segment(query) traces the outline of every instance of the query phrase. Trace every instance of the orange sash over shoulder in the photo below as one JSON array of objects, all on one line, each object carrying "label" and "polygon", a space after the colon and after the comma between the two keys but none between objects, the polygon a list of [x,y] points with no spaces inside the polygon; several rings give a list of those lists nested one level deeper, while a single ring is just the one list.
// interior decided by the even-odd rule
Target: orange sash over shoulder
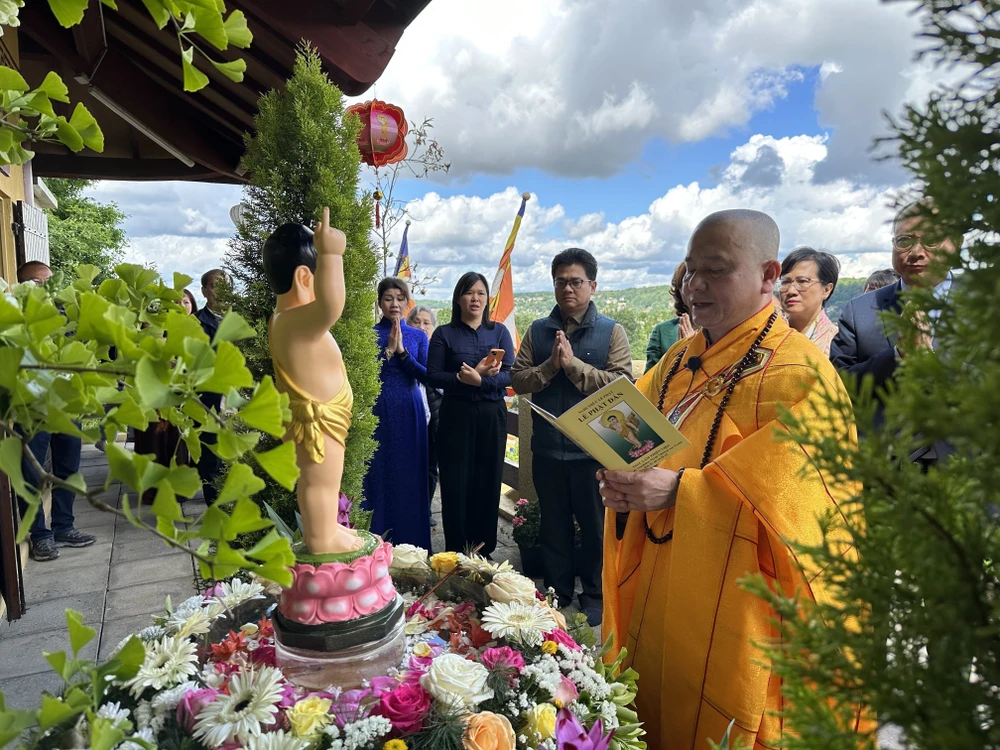
[{"label": "orange sash over shoulder", "polygon": [[637,704],[651,750],[703,750],[709,739],[719,741],[734,718],[734,731],[758,748],[776,747],[781,733],[780,720],[768,714],[781,708],[780,685],[753,644],[778,635],[769,622],[775,615],[765,603],[736,585],[743,576],[760,573],[787,593],[799,591],[816,600],[824,597],[822,577],[798,560],[784,540],[791,539],[810,544],[821,540],[817,517],[838,510],[838,502],[853,494],[854,487],[833,487],[809,463],[803,447],[774,439],[782,406],[852,443],[857,439],[853,425],[832,426],[822,403],[820,383],[843,394],[842,382],[832,366],[806,337],[790,329],[780,316],[762,342],[757,359],[743,372],[722,419],[711,462],[702,471],[701,459],[717,409],[738,361],[745,355],[774,308],[771,304],[708,349],[702,332],[678,343],[636,385],[655,404],[666,375],[680,351],[701,357],[703,365],[697,374],[681,368],[671,382],[663,409],[692,444],[660,465],[673,470],[686,467],[674,509],[648,514],[649,527],[658,538],[673,528],[673,539],[659,546],[647,540],[641,513],[631,513],[622,540],[617,540],[614,513],[606,518],[604,580],[604,634],[615,634],[614,651],[627,646],[628,662],[640,675]]}]

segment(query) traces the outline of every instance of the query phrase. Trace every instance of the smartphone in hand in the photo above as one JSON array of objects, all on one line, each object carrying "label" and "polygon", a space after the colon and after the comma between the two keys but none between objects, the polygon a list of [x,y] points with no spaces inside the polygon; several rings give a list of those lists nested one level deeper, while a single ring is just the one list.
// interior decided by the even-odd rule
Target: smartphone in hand
[{"label": "smartphone in hand", "polygon": [[495,367],[502,364],[502,360],[506,350],[500,349],[491,349],[486,359],[486,364],[491,367]]}]

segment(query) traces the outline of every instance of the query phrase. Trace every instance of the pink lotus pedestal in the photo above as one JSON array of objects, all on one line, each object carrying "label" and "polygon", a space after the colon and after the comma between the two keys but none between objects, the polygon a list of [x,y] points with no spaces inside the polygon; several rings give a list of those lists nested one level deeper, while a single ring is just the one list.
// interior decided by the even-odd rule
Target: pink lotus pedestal
[{"label": "pink lotus pedestal", "polygon": [[278,611],[273,618],[277,644],[276,649],[279,663],[286,676],[298,685],[315,689],[338,685],[348,689],[359,686],[363,680],[382,675],[401,661],[405,647],[405,624],[403,603],[396,591],[388,571],[392,558],[392,546],[374,535],[363,532],[365,545],[357,552],[340,555],[314,556],[297,549],[297,562],[292,568],[294,583],[281,593]]}]

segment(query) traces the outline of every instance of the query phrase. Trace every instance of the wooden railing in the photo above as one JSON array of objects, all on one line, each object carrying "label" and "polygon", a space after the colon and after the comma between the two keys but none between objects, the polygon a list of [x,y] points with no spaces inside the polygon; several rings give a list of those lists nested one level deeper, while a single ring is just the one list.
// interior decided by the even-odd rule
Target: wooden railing
[{"label": "wooden railing", "polygon": [[[502,482],[511,487],[517,489],[519,488],[519,466],[507,460],[505,456],[502,478]],[[508,435],[519,436],[519,423],[518,412],[514,410],[508,410],[507,415],[507,429]]]}]

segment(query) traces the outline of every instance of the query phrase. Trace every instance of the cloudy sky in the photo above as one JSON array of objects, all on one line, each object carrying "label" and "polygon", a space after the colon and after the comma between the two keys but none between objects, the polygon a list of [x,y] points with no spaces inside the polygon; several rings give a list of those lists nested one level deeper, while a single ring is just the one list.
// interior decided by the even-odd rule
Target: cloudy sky
[{"label": "cloudy sky", "polygon": [[[893,163],[873,159],[872,140],[888,133],[883,112],[899,113],[904,102],[921,102],[938,80],[925,63],[914,62],[918,22],[907,3],[872,0],[719,0],[505,0],[501,2],[434,0],[408,30],[372,95],[401,105],[411,121],[434,118],[434,132],[453,167],[446,176],[405,182],[399,188],[413,219],[409,237],[412,258],[438,279],[429,296],[445,298],[458,275],[473,268],[492,277],[523,190],[532,193],[514,257],[516,291],[547,289],[551,254],[571,244],[592,250],[600,264],[599,283],[615,288],[668,282],[693,226],[711,210],[748,206],[772,213],[782,230],[782,253],[807,243],[839,254],[845,275],[861,275],[889,264],[889,205],[907,178]],[[233,228],[227,212],[240,199],[239,187],[173,183],[103,183],[93,190],[98,198],[116,201],[128,215],[129,259],[194,276],[220,263]]]}]

